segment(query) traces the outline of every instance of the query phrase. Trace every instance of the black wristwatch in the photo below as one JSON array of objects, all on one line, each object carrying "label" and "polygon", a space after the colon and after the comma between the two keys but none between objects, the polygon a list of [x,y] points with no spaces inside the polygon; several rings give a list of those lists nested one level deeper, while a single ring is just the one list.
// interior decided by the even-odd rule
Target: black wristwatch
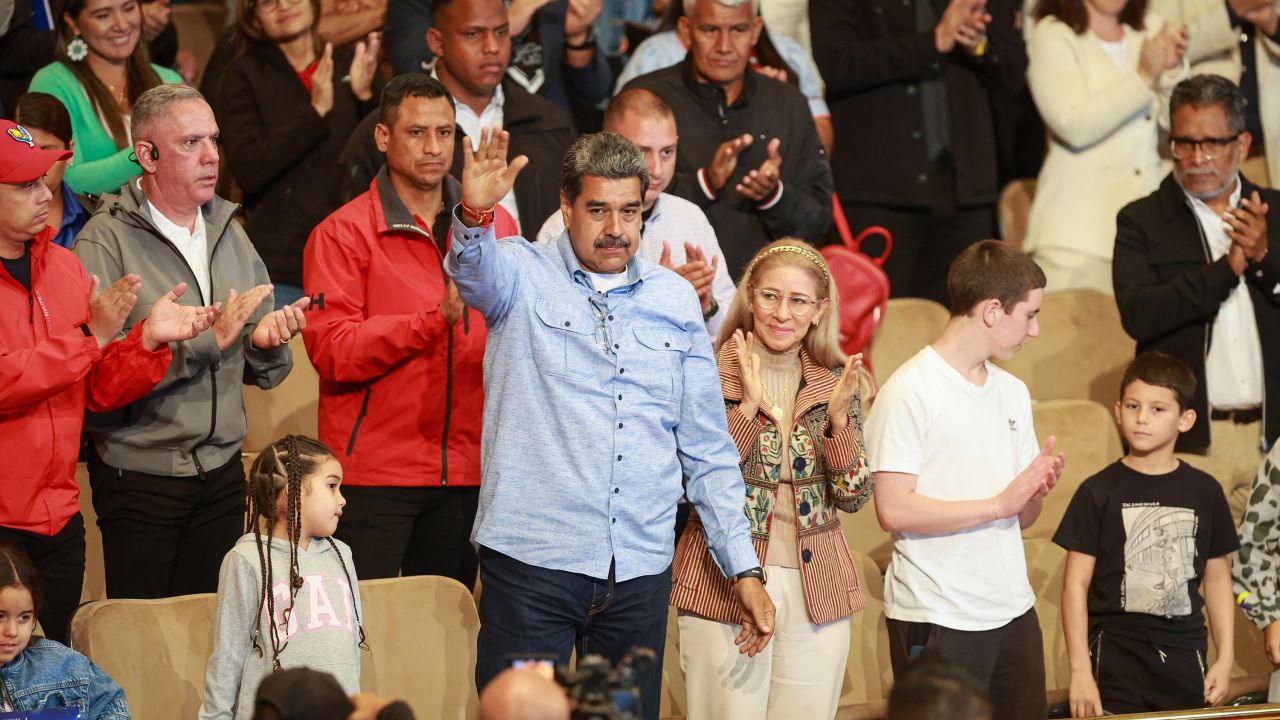
[{"label": "black wristwatch", "polygon": [[758,566],[736,574],[733,579],[735,583],[742,580],[750,578],[757,578],[762,584],[766,583],[765,573],[761,567]]},{"label": "black wristwatch", "polygon": [[710,320],[720,309],[717,301],[713,296],[709,310],[703,314],[704,323]]}]

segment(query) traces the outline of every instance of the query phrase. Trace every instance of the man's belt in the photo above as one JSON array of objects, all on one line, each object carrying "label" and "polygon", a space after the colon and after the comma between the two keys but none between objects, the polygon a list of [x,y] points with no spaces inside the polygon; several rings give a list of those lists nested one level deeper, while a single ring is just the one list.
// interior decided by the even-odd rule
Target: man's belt
[{"label": "man's belt", "polygon": [[1216,421],[1225,420],[1230,421],[1236,424],[1250,424],[1262,420],[1262,405],[1252,407],[1237,409],[1222,409],[1214,408],[1210,410],[1210,419]]}]

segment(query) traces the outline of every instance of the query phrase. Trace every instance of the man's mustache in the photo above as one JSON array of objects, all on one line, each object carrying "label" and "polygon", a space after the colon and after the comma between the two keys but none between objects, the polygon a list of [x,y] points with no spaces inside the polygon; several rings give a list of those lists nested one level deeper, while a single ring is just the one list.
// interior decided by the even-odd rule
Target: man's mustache
[{"label": "man's mustache", "polygon": [[626,236],[605,236],[596,240],[594,244],[594,248],[599,249],[612,249],[616,248],[625,249],[631,247],[631,242]]}]

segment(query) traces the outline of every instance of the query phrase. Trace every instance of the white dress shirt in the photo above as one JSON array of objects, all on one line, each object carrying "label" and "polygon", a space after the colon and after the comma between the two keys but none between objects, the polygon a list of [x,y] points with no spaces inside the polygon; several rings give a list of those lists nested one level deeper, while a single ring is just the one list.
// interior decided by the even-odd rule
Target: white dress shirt
[{"label": "white dress shirt", "polygon": [[[1219,309],[1213,324],[1210,346],[1205,360],[1208,399],[1211,408],[1228,409],[1257,407],[1263,402],[1262,354],[1252,300],[1243,275]],[[1225,232],[1226,222],[1202,201],[1187,194],[1213,258],[1216,262],[1228,253],[1232,242]],[[1243,187],[1238,179],[1230,198],[1230,208],[1238,207]]]},{"label": "white dress shirt", "polygon": [[[197,209],[193,231],[174,223],[147,200],[147,209],[157,230],[163,235],[177,248],[197,279],[203,305],[211,304],[215,301],[211,296],[211,283],[206,226],[202,213]],[[250,288],[239,288],[241,293]]]}]

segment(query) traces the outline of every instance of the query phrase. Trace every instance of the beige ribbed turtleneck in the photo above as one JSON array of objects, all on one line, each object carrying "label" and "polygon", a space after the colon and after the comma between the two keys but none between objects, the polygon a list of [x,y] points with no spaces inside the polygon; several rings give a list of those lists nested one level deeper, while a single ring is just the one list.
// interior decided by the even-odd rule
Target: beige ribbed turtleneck
[{"label": "beige ribbed turtleneck", "polygon": [[791,462],[790,441],[795,400],[800,387],[801,373],[798,347],[778,354],[756,343],[754,351],[760,360],[760,371],[763,388],[762,407],[773,416],[777,424],[781,442],[779,484],[773,506],[774,516],[770,529],[770,539],[765,564],[793,568],[799,567],[799,556]]}]

